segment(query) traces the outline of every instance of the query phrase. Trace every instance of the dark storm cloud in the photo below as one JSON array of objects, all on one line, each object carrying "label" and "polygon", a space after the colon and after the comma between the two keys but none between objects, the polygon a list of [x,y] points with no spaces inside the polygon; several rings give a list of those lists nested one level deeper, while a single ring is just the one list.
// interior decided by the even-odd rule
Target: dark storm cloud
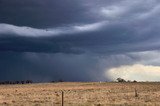
[{"label": "dark storm cloud", "polygon": [[[65,53],[83,53],[87,52],[96,53],[118,53],[138,51],[156,50],[159,46],[154,42],[158,42],[159,35],[158,37],[159,32],[156,27],[159,27],[158,20],[159,22],[158,13],[159,13],[158,9],[160,8],[159,3],[157,0],[152,1],[148,0],[144,3],[148,6],[142,5],[144,0],[130,2],[126,0],[118,1],[120,2],[110,1],[97,1],[93,2],[85,1],[75,1],[71,2],[65,1],[37,1],[20,1],[16,0],[15,2],[11,1],[11,2],[1,0],[1,16],[4,17],[12,18],[16,24],[11,22],[5,18],[3,18],[7,20],[0,20],[3,23],[10,23],[8,24],[1,24],[1,29],[0,31],[2,39],[7,42],[1,40],[0,51],[8,50],[12,51],[33,52],[42,52]],[[41,25],[37,25],[44,28],[38,28],[32,24],[36,24],[36,20],[42,19],[37,23],[41,24],[45,23],[49,26]],[[26,15],[31,17],[19,19],[19,15]],[[17,25],[21,25],[17,23],[20,23],[23,25],[28,27],[16,26]],[[10,13],[15,14],[16,11],[17,15],[11,16],[10,17]],[[17,22],[11,17],[14,17],[19,21]],[[11,8],[17,5],[15,9]],[[8,35],[12,37],[4,37]],[[150,43],[151,45],[145,46]],[[66,23],[62,21],[68,21]],[[54,26],[50,26],[51,23]],[[40,17],[45,17],[44,19]],[[35,13],[31,13],[35,11]],[[26,24],[22,22],[28,23]]]},{"label": "dark storm cloud", "polygon": [[155,30],[155,33],[151,35],[151,32],[144,32],[144,34],[139,35],[139,30],[135,30],[131,25],[127,24],[122,24],[124,25],[118,23],[115,24],[103,27],[109,27],[107,28],[101,28],[101,29],[97,31],[82,32],[77,32],[71,33],[72,31],[67,34],[68,32],[65,34],[53,36],[47,36],[35,37],[31,35],[32,36],[21,36],[14,34],[1,34],[0,51],[6,51],[27,52],[31,52],[62,53],[71,53],[75,54],[88,53],[113,54],[117,54],[129,52],[140,51],[157,50],[159,47],[159,39],[158,41],[159,36],[156,36],[158,31],[156,31],[158,29],[154,29],[151,31]]},{"label": "dark storm cloud", "polygon": [[[29,53],[9,52],[0,52],[0,59],[1,57],[0,65],[1,69],[0,74],[1,75],[0,80],[24,80],[31,79],[35,81],[41,82],[42,81],[57,81],[61,79],[61,80],[68,81],[91,81],[102,80],[104,77],[103,78],[95,71],[99,69],[99,67],[95,65],[98,59],[92,56],[88,55],[82,55],[62,54],[57,54],[33,53]],[[93,78],[93,77],[96,72],[96,77]]]},{"label": "dark storm cloud", "polygon": [[[24,0],[16,0],[12,1],[6,0],[0,0],[0,48],[1,68],[4,75],[1,79],[15,79],[17,75],[19,79],[26,79],[30,77],[40,80],[51,80],[64,78],[66,80],[82,81],[87,80],[105,80],[104,70],[114,67],[133,64],[144,59],[142,54],[139,52],[159,50],[160,46],[159,40],[160,36],[159,27],[160,29],[159,20],[159,16],[160,2],[157,0],[133,0],[135,1],[123,0],[119,1],[115,0],[78,0],[80,1],[72,0],[73,1],[65,0]],[[141,54],[139,56],[132,54],[133,52]],[[157,62],[150,62],[147,64],[153,64],[151,63],[159,64]],[[13,68],[16,72],[12,71]],[[5,63],[8,67],[5,67]],[[12,75],[8,75],[9,72]]]},{"label": "dark storm cloud", "polygon": [[3,23],[7,23],[20,26],[40,27],[48,27],[59,26],[76,22],[76,23],[83,22],[83,23],[92,21],[94,21],[89,19],[91,18],[87,16],[85,11],[87,11],[87,8],[83,7],[79,2],[80,1],[71,0],[73,1],[59,0],[36,0],[16,0],[12,1],[8,0],[0,0],[0,22]]}]

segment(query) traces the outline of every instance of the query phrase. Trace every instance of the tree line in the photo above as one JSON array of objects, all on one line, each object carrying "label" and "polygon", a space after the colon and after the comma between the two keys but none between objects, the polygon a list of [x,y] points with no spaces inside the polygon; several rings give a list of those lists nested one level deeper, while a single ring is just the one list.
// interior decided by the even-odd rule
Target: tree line
[{"label": "tree line", "polygon": [[23,80],[21,81],[0,81],[0,85],[13,84],[30,84],[34,82],[31,80]]},{"label": "tree line", "polygon": [[138,82],[136,80],[132,81],[129,80],[127,81],[122,78],[117,78],[116,80],[119,82]]}]

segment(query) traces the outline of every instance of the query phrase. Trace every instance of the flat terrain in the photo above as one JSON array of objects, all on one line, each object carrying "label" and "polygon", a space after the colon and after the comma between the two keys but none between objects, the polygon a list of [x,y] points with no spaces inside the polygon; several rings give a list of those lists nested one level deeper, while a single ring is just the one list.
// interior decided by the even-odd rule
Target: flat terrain
[{"label": "flat terrain", "polygon": [[[5,106],[9,105],[16,106],[61,106],[61,92],[63,89],[64,93],[64,106],[117,106],[160,106],[160,83],[148,83],[150,82],[142,83],[108,83],[90,82],[86,83],[76,82],[64,82],[60,83],[53,83],[35,84],[13,85],[0,85],[0,105]],[[137,90],[138,95],[135,96],[135,87]]]}]

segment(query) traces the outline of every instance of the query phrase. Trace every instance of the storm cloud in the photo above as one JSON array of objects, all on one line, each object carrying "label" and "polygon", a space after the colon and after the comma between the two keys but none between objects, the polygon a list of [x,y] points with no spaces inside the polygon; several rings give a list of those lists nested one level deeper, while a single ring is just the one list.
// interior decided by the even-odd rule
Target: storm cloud
[{"label": "storm cloud", "polygon": [[[160,36],[159,28],[160,4],[159,0],[133,0],[135,1],[123,0],[119,1],[115,0],[93,0],[95,1],[87,0],[72,1],[66,0],[60,0],[56,1],[46,0],[45,2],[42,0],[37,1],[35,0],[22,0],[24,1],[16,0],[12,1],[8,0],[0,0],[0,53],[1,51],[0,61],[3,65],[0,66],[2,71],[0,73],[5,75],[2,80],[19,78],[20,79],[25,79],[27,74],[30,79],[35,78],[35,80],[51,80],[62,79],[72,81],[87,81],[109,80],[110,78],[103,74],[108,70],[116,67],[128,65],[133,65],[137,63],[145,65],[144,61],[146,57],[141,56],[144,52],[151,56],[151,59],[148,59],[148,65],[159,65],[151,63],[153,56],[150,52],[158,53],[160,46],[159,42]],[[5,62],[6,62],[7,67],[4,66]],[[13,68],[14,72],[10,72]]]}]

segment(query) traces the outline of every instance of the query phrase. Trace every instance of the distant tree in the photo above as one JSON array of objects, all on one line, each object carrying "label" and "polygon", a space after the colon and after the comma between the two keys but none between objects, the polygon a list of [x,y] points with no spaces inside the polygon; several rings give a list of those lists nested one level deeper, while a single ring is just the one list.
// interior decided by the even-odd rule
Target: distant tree
[{"label": "distant tree", "polygon": [[51,83],[55,83],[55,81],[51,81]]},{"label": "distant tree", "polygon": [[125,82],[127,81],[121,78],[117,78],[117,81],[120,82]]},{"label": "distant tree", "polygon": [[57,81],[59,82],[65,82],[61,79],[59,80]]},{"label": "distant tree", "polygon": [[19,81],[15,81],[15,84],[20,84],[20,82]]},{"label": "distant tree", "polygon": [[33,83],[33,81],[31,80],[26,80],[26,83],[29,84]]},{"label": "distant tree", "polygon": [[13,84],[13,81],[9,81],[9,84]]},{"label": "distant tree", "polygon": [[25,81],[21,81],[21,84],[25,84]]},{"label": "distant tree", "polygon": [[129,82],[133,82],[130,80],[126,81]]},{"label": "distant tree", "polygon": [[5,81],[4,84],[10,84],[10,82],[9,81]]},{"label": "distant tree", "polygon": [[135,80],[132,82],[136,83],[138,81]]}]

